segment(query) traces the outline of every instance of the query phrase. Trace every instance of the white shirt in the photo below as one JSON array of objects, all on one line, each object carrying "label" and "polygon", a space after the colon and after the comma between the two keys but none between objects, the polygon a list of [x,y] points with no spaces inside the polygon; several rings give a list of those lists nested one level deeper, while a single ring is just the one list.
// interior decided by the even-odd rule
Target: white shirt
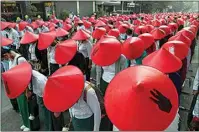
[{"label": "white shirt", "polygon": [[[103,73],[102,78],[105,82],[110,83],[110,82],[113,78],[115,75],[115,71],[116,73],[115,69],[116,69],[115,65],[116,63],[113,64],[109,66],[106,66],[102,67],[104,72]],[[126,63],[125,65],[126,61],[126,57],[123,55],[122,54],[120,58],[120,62],[121,70],[122,70],[126,68]]]},{"label": "white shirt", "polygon": [[91,59],[91,52],[92,46],[90,41],[85,42],[87,43],[80,43],[79,46],[79,52],[83,54],[85,58],[87,58]]},{"label": "white shirt", "polygon": [[48,52],[49,58],[49,62],[53,64],[57,64],[57,62],[55,60],[55,46],[51,46],[47,49],[49,49]]},{"label": "white shirt", "polygon": [[30,32],[34,33],[34,31],[30,26],[26,26],[25,30]]},{"label": "white shirt", "polygon": [[32,71],[32,84],[33,88],[31,89],[33,89],[33,93],[34,93],[40,97],[43,97],[43,92],[47,81],[47,77],[37,71],[33,70]]},{"label": "white shirt", "polygon": [[[85,102],[83,98],[84,98],[84,92],[82,92],[82,94],[79,100],[69,109],[70,115],[72,117],[74,117],[80,119],[85,119],[91,117],[94,113],[94,130],[92,131],[99,131],[100,124],[101,120],[101,111],[99,102],[97,96],[95,92],[91,87],[87,92],[87,103]],[[84,89],[86,88],[88,84],[86,82],[85,85]]]},{"label": "white shirt", "polygon": [[0,31],[2,36],[7,38],[8,36],[8,32],[4,30],[2,31]]},{"label": "white shirt", "polygon": [[77,30],[82,29],[84,29],[85,31],[85,29],[84,25],[80,26],[77,26]]},{"label": "white shirt", "polygon": [[48,27],[47,27],[43,25],[42,28],[42,32],[41,30],[42,34],[44,32],[48,32],[49,31]]},{"label": "white shirt", "polygon": [[159,40],[155,42],[156,48],[156,50],[159,50]]},{"label": "white shirt", "polygon": [[191,56],[191,51],[190,47],[188,52],[187,59],[187,72],[188,72],[190,64]]},{"label": "white shirt", "polygon": [[[198,90],[199,92],[199,69],[198,67],[197,72],[194,80],[193,89],[194,90]],[[199,95],[198,95],[196,103],[193,111],[193,115],[199,118]]]},{"label": "white shirt", "polygon": [[134,60],[131,60],[131,65],[129,66],[133,66],[137,65],[136,62],[135,58]]},{"label": "white shirt", "polygon": [[[9,61],[9,69],[13,68],[13,67],[15,67],[16,65],[21,64],[21,63],[26,62],[26,59],[24,57],[19,57],[19,56],[21,56],[20,54],[17,54],[14,58],[14,59]],[[17,64],[17,58],[18,58],[18,64]],[[19,57],[19,58],[18,57]]]},{"label": "white shirt", "polygon": [[36,44],[31,44],[29,47],[29,52],[31,55],[30,56],[30,60],[34,60],[37,61],[37,58],[35,52]]},{"label": "white shirt", "polygon": [[20,47],[20,43],[19,36],[20,38],[19,34],[15,29],[11,28],[9,34],[8,33],[8,38],[13,40],[13,41],[12,45],[16,46],[16,50],[17,49]]}]

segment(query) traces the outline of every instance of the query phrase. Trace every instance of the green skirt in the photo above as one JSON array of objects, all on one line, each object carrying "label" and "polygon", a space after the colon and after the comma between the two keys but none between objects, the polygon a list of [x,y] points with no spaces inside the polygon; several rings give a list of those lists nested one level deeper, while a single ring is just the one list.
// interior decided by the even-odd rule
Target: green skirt
[{"label": "green skirt", "polygon": [[17,99],[17,101],[20,113],[22,117],[22,121],[24,126],[27,126],[25,127],[30,128],[30,127],[29,112],[27,99],[24,93],[22,93]]},{"label": "green skirt", "polygon": [[38,96],[37,97],[37,102],[39,106],[41,109],[41,113],[40,113],[44,120],[44,130],[47,131],[53,131],[52,122],[51,113],[45,106],[43,102],[43,98]]},{"label": "green skirt", "polygon": [[72,117],[72,122],[74,130],[75,131],[93,131],[94,129],[94,115],[91,116],[91,117],[84,119],[78,119],[74,117]]}]

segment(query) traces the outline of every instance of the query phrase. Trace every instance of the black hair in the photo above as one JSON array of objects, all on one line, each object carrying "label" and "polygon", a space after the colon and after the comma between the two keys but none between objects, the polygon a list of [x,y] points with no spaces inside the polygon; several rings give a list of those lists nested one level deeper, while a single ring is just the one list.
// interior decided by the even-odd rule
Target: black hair
[{"label": "black hair", "polygon": [[1,48],[1,56],[3,59],[4,54],[12,52],[11,51],[11,49],[9,48]]},{"label": "black hair", "polygon": [[75,66],[81,70],[84,75],[86,68],[86,62],[85,58],[82,53],[81,53],[77,51],[75,55],[72,60],[68,63],[68,65],[72,65]]},{"label": "black hair", "polygon": [[132,35],[133,31],[131,30],[133,29],[127,28],[126,33],[128,35]]}]

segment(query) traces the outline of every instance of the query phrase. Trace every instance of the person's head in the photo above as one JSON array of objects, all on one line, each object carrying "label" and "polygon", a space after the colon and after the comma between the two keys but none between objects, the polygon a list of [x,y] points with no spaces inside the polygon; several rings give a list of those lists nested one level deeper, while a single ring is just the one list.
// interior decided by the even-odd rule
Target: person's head
[{"label": "person's head", "polygon": [[84,24],[82,23],[78,23],[78,26],[82,26]]},{"label": "person's head", "polygon": [[86,69],[86,63],[85,58],[82,53],[81,53],[77,51],[75,55],[72,60],[68,63],[68,65],[72,65],[75,66],[81,70],[83,74],[85,73]]},{"label": "person's head", "polygon": [[126,31],[127,36],[128,35],[132,35],[133,32],[132,29],[128,28]]},{"label": "person's head", "polygon": [[1,58],[7,60],[13,60],[16,54],[16,52],[7,47],[3,47],[2,49],[1,47]]}]

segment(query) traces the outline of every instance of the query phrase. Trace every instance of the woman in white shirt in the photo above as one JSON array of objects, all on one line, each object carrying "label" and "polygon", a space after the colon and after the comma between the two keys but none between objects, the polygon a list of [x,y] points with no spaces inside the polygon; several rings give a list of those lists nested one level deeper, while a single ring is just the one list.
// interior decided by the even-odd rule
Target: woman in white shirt
[{"label": "woman in white shirt", "polygon": [[79,47],[79,52],[81,52],[85,58],[86,60],[86,72],[85,70],[86,76],[86,80],[89,81],[90,81],[90,77],[92,65],[91,54],[92,45],[90,41],[88,40],[84,40],[80,42]]},{"label": "woman in white shirt", "polygon": [[[96,94],[94,90],[95,89],[89,88],[88,90],[84,90],[91,86],[85,80],[85,84],[84,89],[80,98],[69,110],[71,118],[72,118],[72,123],[75,131],[99,131],[101,119],[101,112],[100,105]],[[69,65],[73,65],[77,67],[84,73],[86,69],[85,68],[85,59],[81,52],[77,52],[73,59],[67,64]],[[85,93],[86,91],[86,95]]]},{"label": "woman in white shirt", "polygon": [[49,70],[50,68],[50,75],[52,75],[58,68],[59,70],[59,64],[57,64],[57,62],[55,60],[55,51],[56,45],[58,42],[59,41],[55,40],[54,41],[51,45],[47,50],[48,50],[48,61],[50,66]]}]

